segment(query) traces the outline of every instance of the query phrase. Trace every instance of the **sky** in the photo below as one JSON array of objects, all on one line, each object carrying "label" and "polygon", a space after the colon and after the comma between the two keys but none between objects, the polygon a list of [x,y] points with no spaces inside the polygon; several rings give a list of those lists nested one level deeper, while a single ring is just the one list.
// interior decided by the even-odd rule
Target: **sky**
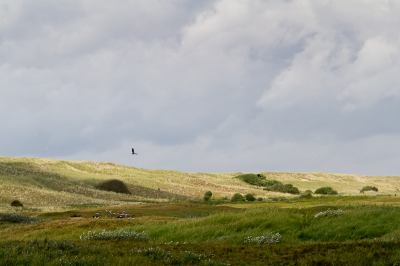
[{"label": "sky", "polygon": [[[293,172],[317,172],[370,175],[400,175],[400,15],[400,2],[389,0],[314,0],[206,0],[202,1],[184,0],[121,0],[117,1],[91,0],[0,0],[0,156],[49,158],[80,161],[111,162],[140,168],[174,170],[188,172],[253,172],[270,171]],[[138,155],[130,154],[133,147]]]}]

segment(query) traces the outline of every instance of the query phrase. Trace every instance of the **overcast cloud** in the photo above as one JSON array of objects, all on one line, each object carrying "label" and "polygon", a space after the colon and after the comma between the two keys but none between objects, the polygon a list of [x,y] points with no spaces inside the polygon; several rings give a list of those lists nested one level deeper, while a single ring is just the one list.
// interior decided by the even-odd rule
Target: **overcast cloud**
[{"label": "overcast cloud", "polygon": [[[0,156],[20,156],[92,161],[107,161],[141,168],[168,169],[191,172],[252,172],[267,171],[326,172],[374,175],[400,175],[400,164],[400,1],[305,1],[224,0],[206,1],[174,0],[101,1],[95,0],[74,1],[68,0],[49,1],[41,0],[0,0]],[[139,155],[130,155],[132,146]]]}]

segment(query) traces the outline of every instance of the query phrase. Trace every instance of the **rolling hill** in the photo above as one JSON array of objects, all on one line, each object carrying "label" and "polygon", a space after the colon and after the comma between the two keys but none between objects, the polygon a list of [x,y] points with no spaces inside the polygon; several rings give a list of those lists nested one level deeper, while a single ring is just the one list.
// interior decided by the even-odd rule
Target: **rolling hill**
[{"label": "rolling hill", "polygon": [[[75,161],[35,158],[22,158],[0,157],[0,212],[6,212],[10,210],[10,202],[17,199],[33,211],[46,211],[95,206],[132,204],[151,201],[155,202],[174,201],[200,200],[206,191],[211,190],[215,199],[229,198],[236,192],[244,194],[251,193],[258,197],[268,198],[283,195],[279,193],[265,191],[261,188],[249,185],[237,179],[232,178],[242,173],[189,173],[167,170],[151,170],[132,167],[106,162]],[[285,184],[290,183],[296,186],[302,191],[309,189],[313,191],[319,187],[330,186],[343,195],[359,195],[358,189],[370,184],[379,188],[379,194],[395,194],[400,186],[400,176],[369,176],[319,173],[261,172],[269,179],[279,180]],[[96,188],[99,183],[111,179],[123,180],[132,194],[124,194],[100,190]]]}]

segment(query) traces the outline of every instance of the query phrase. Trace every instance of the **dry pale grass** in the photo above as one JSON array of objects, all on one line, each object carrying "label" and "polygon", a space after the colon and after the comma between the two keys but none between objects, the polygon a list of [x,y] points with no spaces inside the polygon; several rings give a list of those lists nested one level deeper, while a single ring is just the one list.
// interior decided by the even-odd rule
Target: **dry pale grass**
[{"label": "dry pale grass", "polygon": [[[72,161],[37,158],[22,158],[0,157],[0,212],[15,210],[10,205],[11,200],[20,200],[26,209],[46,211],[67,209],[73,206],[84,206],[123,205],[145,200],[158,201],[201,199],[206,191],[212,191],[214,198],[230,198],[233,194],[238,192],[244,194],[251,193],[258,197],[270,197],[283,195],[276,192],[265,191],[258,187],[249,185],[233,177],[242,173],[186,173],[175,171],[142,169],[106,162]],[[262,172],[269,179],[275,179],[285,183],[291,183],[302,191],[309,189],[313,191],[319,187],[330,186],[343,195],[359,195],[358,188],[369,185],[378,187],[380,194],[395,194],[400,187],[400,177],[347,175],[342,174],[312,173]],[[123,194],[99,190],[94,187],[101,182],[110,179],[117,179],[125,183],[132,194]]]}]

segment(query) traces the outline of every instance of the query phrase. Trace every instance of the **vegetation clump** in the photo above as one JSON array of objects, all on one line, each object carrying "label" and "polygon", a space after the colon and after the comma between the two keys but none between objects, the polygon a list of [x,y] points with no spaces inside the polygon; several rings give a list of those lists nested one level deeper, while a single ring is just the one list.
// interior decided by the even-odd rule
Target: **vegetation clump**
[{"label": "vegetation clump", "polygon": [[6,214],[0,215],[0,221],[2,221],[14,223],[34,224],[42,222],[52,221],[49,219],[42,219],[35,217],[28,216],[20,214],[12,213],[8,213]]},{"label": "vegetation clump", "polygon": [[315,190],[315,194],[332,195],[336,195],[339,193],[336,191],[332,189],[334,188],[328,187],[322,187]]},{"label": "vegetation clump", "polygon": [[378,192],[378,188],[377,188],[373,186],[367,186],[363,187],[360,191],[360,193],[364,193],[366,191],[373,191]]},{"label": "vegetation clump", "polygon": [[298,188],[293,186],[292,184],[284,184],[286,185],[280,184],[277,184],[264,188],[264,190],[271,191],[279,192],[284,193],[296,194],[300,194],[300,192]]},{"label": "vegetation clump", "polygon": [[279,181],[275,180],[267,180],[265,176],[261,174],[243,174],[241,175],[236,176],[233,178],[237,178],[251,185],[260,186],[264,187],[271,186],[277,184],[283,184]]},{"label": "vegetation clump", "polygon": [[100,232],[92,231],[88,231],[88,233],[87,234],[83,233],[80,237],[81,240],[127,240],[139,242],[148,242],[149,238],[148,234],[144,232],[138,233],[134,231],[127,229],[123,229],[116,231],[106,231],[106,229],[104,229],[104,230]]},{"label": "vegetation clump", "polygon": [[304,194],[300,195],[299,199],[309,199],[313,198],[312,193],[310,192],[305,192]]},{"label": "vegetation clump", "polygon": [[107,180],[102,182],[96,186],[95,186],[97,189],[109,191],[119,193],[131,194],[125,183],[119,180],[115,179],[110,179],[112,180]]},{"label": "vegetation clump", "polygon": [[241,194],[240,193],[236,193],[232,196],[231,201],[232,202],[234,202],[245,201],[245,197]]},{"label": "vegetation clump", "polygon": [[255,195],[253,195],[249,193],[245,195],[245,199],[248,201],[254,201],[257,199],[253,196]]},{"label": "vegetation clump", "polygon": [[211,191],[207,191],[204,195],[204,197],[203,198],[205,202],[210,201],[210,200],[212,196],[212,192]]},{"label": "vegetation clump", "polygon": [[14,200],[11,202],[11,206],[16,207],[23,207],[23,204],[18,200]]},{"label": "vegetation clump", "polygon": [[321,212],[317,213],[314,217],[316,218],[323,217],[332,217],[344,215],[346,213],[342,210],[330,210],[330,208],[326,211]]}]

